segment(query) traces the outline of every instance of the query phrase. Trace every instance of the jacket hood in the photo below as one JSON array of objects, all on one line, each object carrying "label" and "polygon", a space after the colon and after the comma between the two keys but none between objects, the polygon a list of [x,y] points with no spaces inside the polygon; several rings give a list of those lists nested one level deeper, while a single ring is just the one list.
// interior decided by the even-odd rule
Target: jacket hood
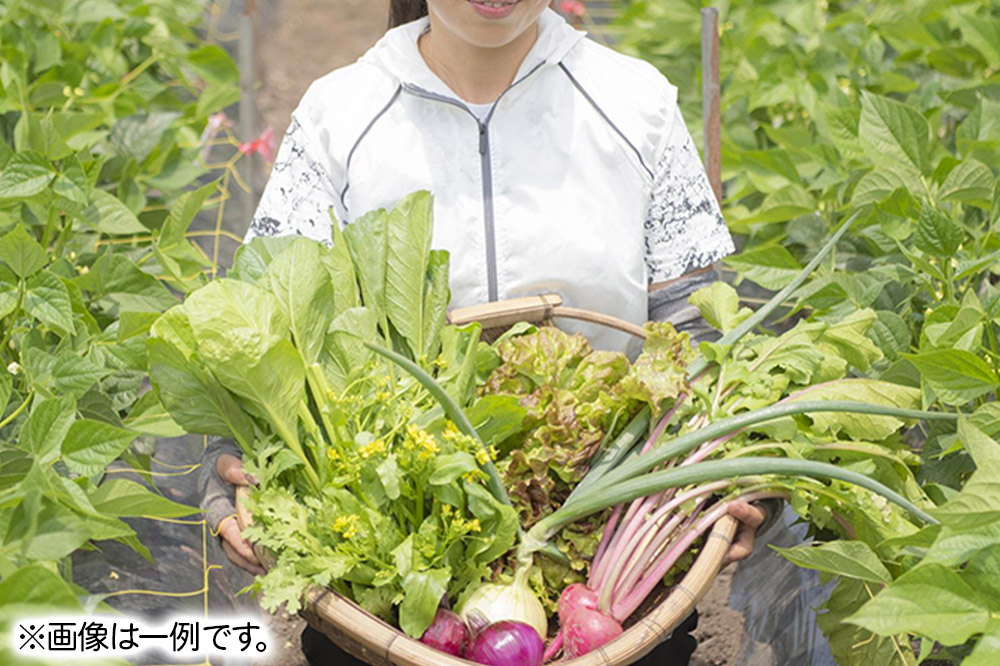
[{"label": "jacket hood", "polygon": [[[419,37],[429,29],[429,17],[424,17],[388,31],[359,61],[375,65],[405,86],[415,87],[452,98],[456,97],[454,92],[430,70],[419,51],[417,44]],[[553,10],[547,7],[539,18],[539,28],[537,40],[521,65],[515,79],[519,79],[541,63],[557,65],[575,45],[585,37],[586,33],[575,29]]]}]

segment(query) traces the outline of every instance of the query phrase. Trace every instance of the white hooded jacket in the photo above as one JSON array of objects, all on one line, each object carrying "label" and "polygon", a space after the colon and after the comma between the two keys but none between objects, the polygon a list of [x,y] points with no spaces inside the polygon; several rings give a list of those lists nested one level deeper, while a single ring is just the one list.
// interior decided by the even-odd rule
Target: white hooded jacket
[{"label": "white hooded jacket", "polygon": [[[567,305],[599,311],[637,323],[647,321],[647,286],[708,265],[733,251],[733,244],[676,101],[676,88],[649,64],[617,53],[588,39],[549,9],[540,18],[538,39],[513,80],[482,120],[432,72],[419,53],[416,40],[430,26],[427,17],[391,30],[356,63],[330,73],[313,83],[296,109],[247,237],[296,233],[329,243],[331,210],[344,224],[376,208],[390,208],[409,192],[425,188],[435,195],[433,247],[450,251],[453,307],[542,293],[559,293]],[[623,335],[577,325],[598,348],[624,348]]]}]

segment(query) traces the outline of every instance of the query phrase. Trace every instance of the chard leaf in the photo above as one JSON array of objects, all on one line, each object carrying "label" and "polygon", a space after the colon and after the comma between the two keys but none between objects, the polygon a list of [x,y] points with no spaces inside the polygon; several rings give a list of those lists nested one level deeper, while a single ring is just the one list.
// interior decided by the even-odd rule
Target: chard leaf
[{"label": "chard leaf", "polygon": [[320,255],[327,253],[319,242],[300,237],[275,258],[267,269],[268,287],[284,308],[289,320],[294,341],[306,364],[311,364],[317,360],[333,315],[332,301],[333,295],[329,274]]},{"label": "chard leaf", "polygon": [[413,359],[417,360],[424,353],[425,345],[424,336],[426,332],[424,287],[427,276],[432,230],[432,198],[428,192],[422,191],[407,196],[389,213],[387,223],[387,261],[385,269],[385,306],[388,319],[407,342]]},{"label": "chard leaf", "polygon": [[[850,400],[905,409],[920,409],[920,394],[918,390],[882,381],[862,379],[844,379],[813,386],[797,394],[790,402],[821,400]],[[852,439],[863,441],[878,441],[890,436],[903,425],[903,421],[894,417],[846,412],[821,412],[808,415],[813,423],[812,430],[820,434],[828,433],[835,436],[842,432]]]},{"label": "chard leaf", "polygon": [[830,542],[786,548],[771,547],[797,566],[878,584],[884,584],[892,582],[892,576],[869,545],[860,541],[834,541]]},{"label": "chard leaf", "polygon": [[922,564],[904,574],[845,621],[863,627],[882,636],[906,633],[916,633],[938,641],[945,645],[960,645],[972,636],[985,630],[991,615],[971,587],[949,568],[935,564]]}]

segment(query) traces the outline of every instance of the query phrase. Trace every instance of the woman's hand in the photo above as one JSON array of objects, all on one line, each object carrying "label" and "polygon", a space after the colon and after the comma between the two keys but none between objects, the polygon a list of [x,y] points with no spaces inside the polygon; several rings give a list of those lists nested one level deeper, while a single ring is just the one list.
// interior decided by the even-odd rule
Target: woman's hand
[{"label": "woman's hand", "polygon": [[739,521],[734,541],[726,557],[726,564],[746,559],[752,553],[754,546],[756,533],[767,517],[764,510],[757,506],[738,501],[729,503],[728,513]]},{"label": "woman's hand", "polygon": [[[265,573],[249,542],[241,536],[241,532],[235,515],[223,519],[218,526],[218,530],[223,550],[231,562],[254,575],[261,575]],[[216,464],[216,471],[223,480],[238,486],[251,486],[251,479],[244,473],[241,459],[230,454],[223,454],[218,457]]]}]

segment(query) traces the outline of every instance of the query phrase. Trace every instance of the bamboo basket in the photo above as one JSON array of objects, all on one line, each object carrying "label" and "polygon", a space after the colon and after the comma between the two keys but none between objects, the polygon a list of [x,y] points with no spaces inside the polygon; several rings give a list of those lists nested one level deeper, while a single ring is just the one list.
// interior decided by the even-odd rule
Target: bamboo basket
[{"label": "bamboo basket", "polygon": [[[650,652],[687,618],[708,591],[723,564],[737,527],[737,520],[725,515],[714,525],[693,565],[679,583],[664,591],[659,601],[642,608],[627,622],[628,626],[622,635],[583,657],[557,662],[562,666],[623,666],[633,663]],[[328,588],[313,587],[307,591],[300,615],[311,625],[348,653],[374,666],[471,666],[473,662],[447,655],[415,640]],[[606,315],[564,306],[557,295],[529,297],[455,309],[449,313],[449,322],[458,326],[478,321],[483,327],[483,339],[492,340],[515,323],[526,321],[542,325],[551,324],[554,319],[565,318],[599,324],[642,338],[646,336],[640,326]],[[251,524],[251,517],[241,501],[248,491],[242,487],[237,489],[237,518],[241,528]],[[270,554],[255,545],[254,549],[266,569],[275,562]]]}]

